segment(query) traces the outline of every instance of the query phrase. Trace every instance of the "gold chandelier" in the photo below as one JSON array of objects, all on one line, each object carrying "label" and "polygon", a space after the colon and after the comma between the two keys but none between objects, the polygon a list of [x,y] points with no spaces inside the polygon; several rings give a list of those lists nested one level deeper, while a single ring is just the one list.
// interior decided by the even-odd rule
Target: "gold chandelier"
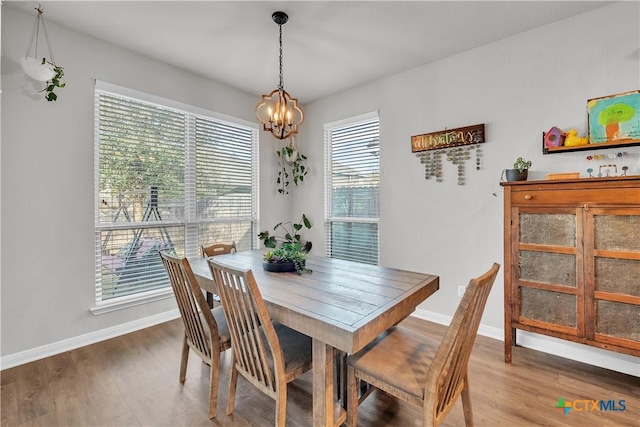
[{"label": "gold chandelier", "polygon": [[304,116],[296,98],[291,97],[284,89],[283,80],[283,59],[282,36],[282,25],[288,21],[288,15],[280,11],[272,13],[272,19],[279,27],[279,86],[268,95],[262,95],[261,99],[256,108],[256,116],[263,126],[263,130],[271,132],[276,138],[281,140],[298,133],[298,127],[304,121]]}]

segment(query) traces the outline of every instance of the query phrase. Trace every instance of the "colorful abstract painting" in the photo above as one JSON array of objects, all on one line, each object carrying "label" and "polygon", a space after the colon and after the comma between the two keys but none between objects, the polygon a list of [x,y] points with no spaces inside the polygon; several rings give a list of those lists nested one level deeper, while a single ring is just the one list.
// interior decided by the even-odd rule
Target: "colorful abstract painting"
[{"label": "colorful abstract painting", "polygon": [[588,100],[588,131],[591,144],[611,142],[627,142],[640,141],[640,91],[633,91],[624,93],[603,97]]}]

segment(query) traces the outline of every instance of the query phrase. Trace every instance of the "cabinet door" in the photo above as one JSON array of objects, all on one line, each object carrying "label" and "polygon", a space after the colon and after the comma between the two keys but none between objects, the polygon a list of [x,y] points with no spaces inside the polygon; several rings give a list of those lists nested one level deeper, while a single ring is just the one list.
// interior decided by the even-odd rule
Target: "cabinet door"
[{"label": "cabinet door", "polygon": [[605,343],[640,349],[640,208],[609,209],[594,208],[586,210],[585,220],[586,292],[586,333],[588,339]]},{"label": "cabinet door", "polygon": [[582,249],[579,238],[582,227],[582,210],[573,208],[520,208],[514,217],[516,224],[513,224],[517,235],[517,244],[513,258],[518,260],[514,275],[516,286],[514,297],[516,314],[515,318],[521,324],[575,336],[583,336],[583,289],[579,285],[582,281]]}]

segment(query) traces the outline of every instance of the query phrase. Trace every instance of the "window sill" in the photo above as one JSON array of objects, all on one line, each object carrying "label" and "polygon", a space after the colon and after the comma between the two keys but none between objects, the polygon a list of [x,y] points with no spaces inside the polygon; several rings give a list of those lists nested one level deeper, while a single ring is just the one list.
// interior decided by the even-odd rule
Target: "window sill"
[{"label": "window sill", "polygon": [[98,302],[95,306],[90,308],[91,313],[95,315],[99,315],[136,306],[173,297],[173,291],[171,287],[163,289],[160,289],[144,293],[145,294],[132,295],[102,302]]}]

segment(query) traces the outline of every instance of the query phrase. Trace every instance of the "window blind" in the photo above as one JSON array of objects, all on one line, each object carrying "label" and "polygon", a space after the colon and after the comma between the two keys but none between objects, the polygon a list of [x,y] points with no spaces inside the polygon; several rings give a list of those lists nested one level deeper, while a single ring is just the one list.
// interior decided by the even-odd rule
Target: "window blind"
[{"label": "window blind", "polygon": [[257,128],[206,115],[192,107],[107,84],[108,90],[97,83],[95,97],[96,258],[96,304],[112,303],[120,300],[147,296],[171,291],[158,251],[165,250],[180,256],[198,256],[201,245],[235,241],[239,250],[255,247],[257,205]]},{"label": "window blind", "polygon": [[372,264],[378,264],[379,183],[379,118],[376,112],[325,125],[325,227],[327,243],[327,256]]}]

